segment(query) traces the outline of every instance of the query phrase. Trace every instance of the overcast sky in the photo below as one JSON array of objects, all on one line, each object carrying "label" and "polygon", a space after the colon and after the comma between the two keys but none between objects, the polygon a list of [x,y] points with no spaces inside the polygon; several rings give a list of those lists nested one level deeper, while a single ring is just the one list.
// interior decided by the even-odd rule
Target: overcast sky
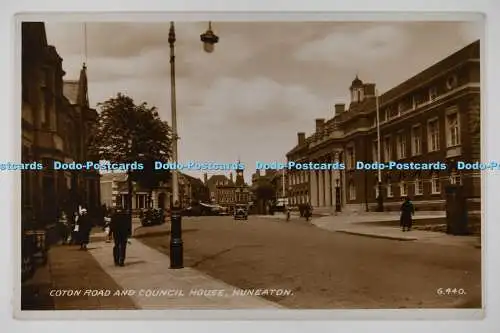
[{"label": "overcast sky", "polygon": [[[254,22],[213,22],[213,30],[221,38],[213,54],[208,54],[203,51],[199,37],[207,28],[208,22],[193,23],[179,22],[176,26],[177,39],[176,48],[177,113],[179,137],[179,161],[196,160],[200,161],[233,162],[239,157],[246,166],[245,177],[248,182],[255,169],[255,161],[281,161],[297,141],[297,132],[304,131],[309,135],[314,129],[314,118],[333,118],[333,104],[350,102],[348,88],[356,73],[363,82],[374,82],[382,93],[481,37],[481,24],[470,22],[383,22],[369,23],[317,22]],[[121,92],[131,97],[138,103],[145,102],[158,108],[161,116],[170,123],[170,76],[168,35],[169,23],[94,23],[87,23],[87,59],[90,101],[93,106]],[[48,42],[55,46],[63,61],[66,79],[77,79],[85,56],[84,23],[50,23],[46,24]],[[190,172],[196,177],[202,173]]]}]

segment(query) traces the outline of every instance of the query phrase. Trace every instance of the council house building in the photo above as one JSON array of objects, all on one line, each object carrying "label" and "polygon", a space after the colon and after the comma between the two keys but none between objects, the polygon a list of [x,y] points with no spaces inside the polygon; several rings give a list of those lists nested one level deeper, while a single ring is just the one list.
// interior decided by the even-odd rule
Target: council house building
[{"label": "council house building", "polygon": [[[382,185],[384,210],[399,210],[402,197],[410,196],[417,210],[445,210],[445,187],[450,184],[462,186],[470,214],[480,212],[480,170],[456,170],[457,161],[474,162],[480,160],[480,42],[476,41],[379,96],[380,155],[383,162],[442,162],[448,166],[445,170],[382,171]],[[378,170],[355,170],[356,161],[371,163],[378,160],[376,91],[374,83],[364,83],[357,75],[350,86],[351,100],[347,108],[342,104],[336,104],[334,116],[330,119],[315,119],[316,131],[306,138],[305,132],[299,133],[296,145],[287,154],[288,161],[305,162],[345,163],[345,170],[322,170],[312,171],[290,170],[288,174],[288,195],[292,205],[310,202],[316,211],[333,211],[336,201],[336,187],[339,187],[341,211],[373,211],[377,209],[378,183]]]}]

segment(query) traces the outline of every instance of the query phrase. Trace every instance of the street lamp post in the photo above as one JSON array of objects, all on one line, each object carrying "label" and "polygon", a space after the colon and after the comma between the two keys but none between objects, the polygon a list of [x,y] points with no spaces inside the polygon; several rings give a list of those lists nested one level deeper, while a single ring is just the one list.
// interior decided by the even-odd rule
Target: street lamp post
[{"label": "street lamp post", "polygon": [[[132,195],[133,197],[133,186],[131,170],[127,170],[127,202],[126,200],[128,219],[129,219],[129,223],[132,224],[133,216],[132,218],[133,213],[132,206],[133,200]],[[134,152],[135,152],[133,139],[129,139],[128,141],[128,145],[130,156],[134,156]]]},{"label": "street lamp post", "polygon": [[341,204],[340,191],[339,180],[337,177],[336,181],[335,192],[335,211],[337,212],[341,212]]},{"label": "street lamp post", "polygon": [[[378,90],[375,90],[376,98],[376,115],[377,137],[377,155],[378,163],[381,163],[381,143],[380,124],[379,105],[379,101]],[[382,167],[378,166],[377,171],[378,180],[377,185],[378,190],[377,205],[377,212],[383,212],[384,210],[383,200],[382,187],[382,177],[381,168]]]},{"label": "street lamp post", "polygon": [[[182,228],[181,205],[179,195],[178,172],[176,167],[178,162],[178,152],[177,147],[179,138],[177,130],[176,96],[175,75],[175,45],[176,39],[174,22],[170,22],[170,27],[168,41],[170,48],[170,68],[171,90],[171,103],[172,125],[172,158],[175,166],[172,172],[172,198],[173,206],[171,210],[171,228],[170,251],[170,269],[179,269],[184,267],[183,262],[183,251]],[[213,52],[215,43],[220,39],[212,32],[211,22],[209,22],[209,29],[199,37],[203,43],[204,50],[208,53]]]}]

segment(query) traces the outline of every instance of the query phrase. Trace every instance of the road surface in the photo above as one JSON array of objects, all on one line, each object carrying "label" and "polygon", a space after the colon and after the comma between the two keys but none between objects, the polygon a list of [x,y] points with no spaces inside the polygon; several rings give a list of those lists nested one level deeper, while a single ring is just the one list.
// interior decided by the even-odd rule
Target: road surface
[{"label": "road surface", "polygon": [[[184,261],[186,266],[195,268],[211,276],[243,289],[285,289],[293,291],[291,295],[283,296],[270,295],[266,298],[288,308],[305,309],[420,308],[481,307],[481,251],[472,247],[461,247],[371,238],[331,232],[320,229],[304,221],[283,221],[250,216],[247,222],[235,221],[230,217],[192,217],[183,219]],[[157,228],[152,228],[150,234],[140,238],[142,242],[169,255],[169,235],[159,232]]]}]

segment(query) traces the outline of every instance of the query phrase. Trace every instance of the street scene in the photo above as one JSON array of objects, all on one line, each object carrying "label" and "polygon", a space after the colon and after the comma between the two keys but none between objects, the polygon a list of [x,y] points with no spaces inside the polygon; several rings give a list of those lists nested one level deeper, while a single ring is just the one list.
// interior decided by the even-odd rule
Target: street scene
[{"label": "street scene", "polygon": [[8,163],[7,170],[21,170],[21,209],[18,296],[19,309],[23,314],[35,310],[320,309],[482,309],[482,207],[480,45],[482,22],[204,22],[123,23],[109,22],[22,22],[22,163]]}]

